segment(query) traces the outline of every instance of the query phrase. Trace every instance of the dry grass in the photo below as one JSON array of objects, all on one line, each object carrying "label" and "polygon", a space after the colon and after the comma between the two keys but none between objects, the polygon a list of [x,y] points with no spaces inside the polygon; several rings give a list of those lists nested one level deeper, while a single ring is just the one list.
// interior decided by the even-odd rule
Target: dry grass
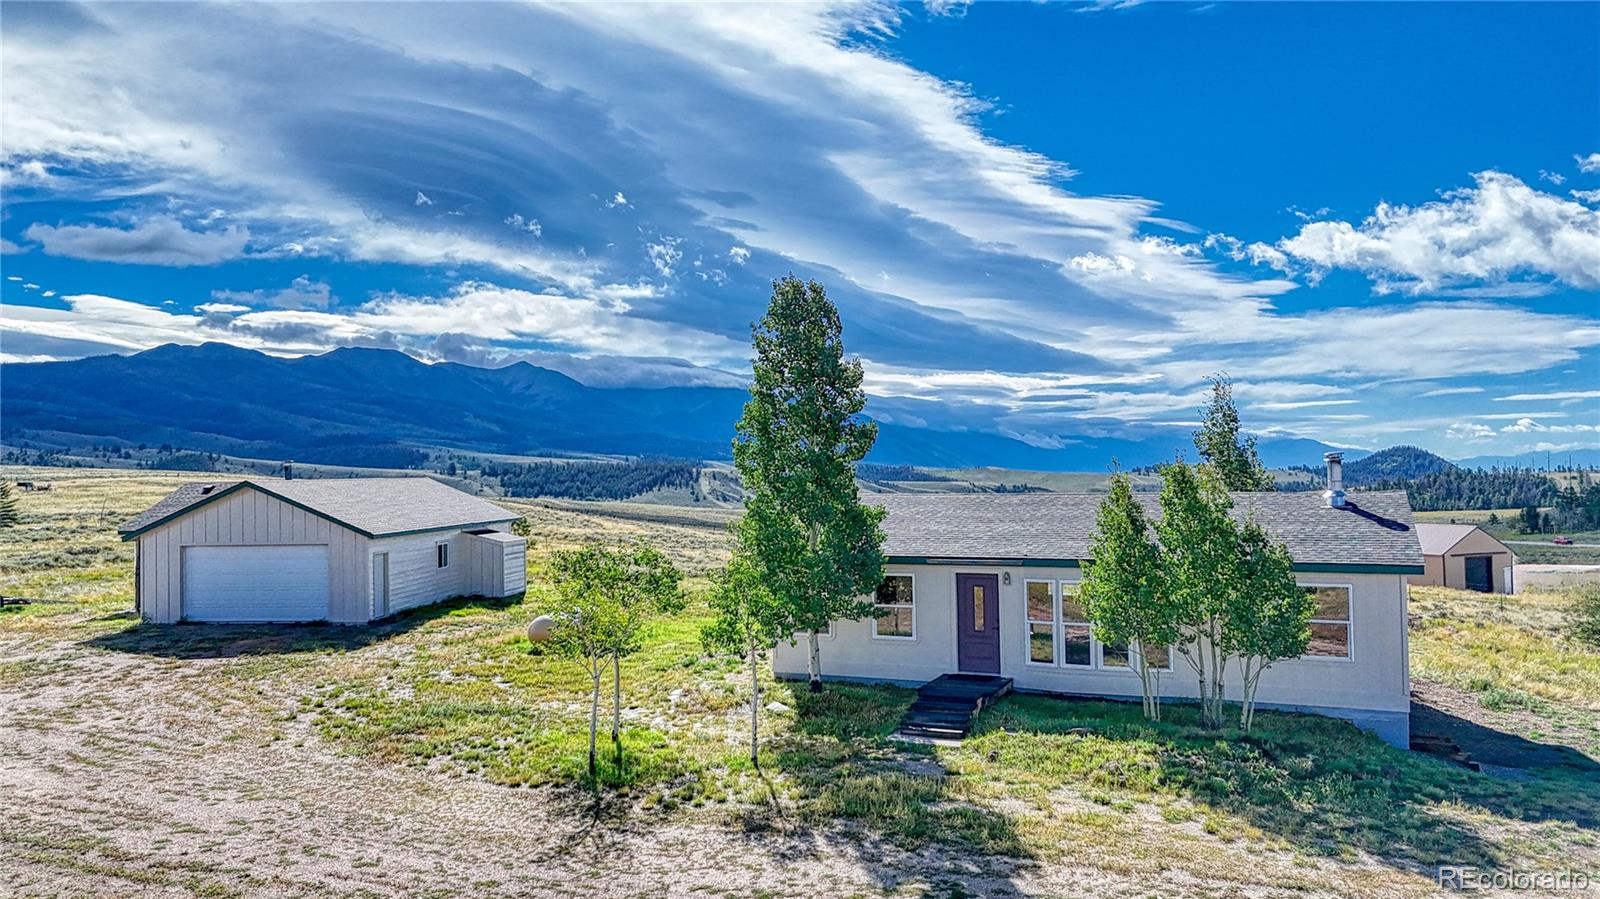
[{"label": "dry grass", "polygon": [[[1448,860],[1529,866],[1596,862],[1596,826],[1581,817],[1600,800],[1559,780],[1505,783],[1391,749],[1339,722],[1264,714],[1263,733],[1248,741],[1196,731],[1177,707],[1165,725],[1149,728],[1128,705],[1018,697],[992,711],[976,737],[958,748],[904,748],[885,740],[910,698],[905,690],[835,685],[819,697],[766,681],[784,708],[767,714],[762,772],[742,759],[748,689],[736,661],[704,657],[697,640],[703,605],[654,627],[642,652],[625,663],[625,762],[608,765],[602,815],[580,814],[585,682],[575,665],[540,655],[521,634],[545,595],[540,569],[550,550],[586,539],[651,539],[697,576],[726,557],[728,538],[715,510],[511,501],[534,521],[531,592],[526,601],[445,603],[373,628],[146,628],[114,614],[131,606],[131,553],[113,527],[191,475],[127,471],[8,471],[2,477],[53,481],[52,492],[22,495],[24,527],[0,533],[0,590],[45,601],[0,615],[0,696],[11,757],[53,759],[0,785],[47,783],[0,837],[16,854],[0,864],[0,892],[30,877],[68,893],[258,891],[271,882],[291,894],[361,890],[396,893],[591,890],[602,882],[641,894],[702,886],[714,895],[809,889],[821,893],[1142,894],[1154,881],[1191,895],[1424,895],[1426,865]],[[1586,714],[1587,668],[1563,669],[1537,648],[1557,624],[1558,599],[1531,599],[1513,612],[1420,591],[1419,668],[1441,679],[1478,665],[1477,640],[1509,647],[1503,683],[1568,714]],[[243,848],[304,833],[333,834],[284,882],[282,854]],[[573,855],[570,844],[602,834],[629,847],[627,853]],[[686,848],[718,864],[685,869]],[[534,853],[543,865],[520,865],[516,852]]]}]

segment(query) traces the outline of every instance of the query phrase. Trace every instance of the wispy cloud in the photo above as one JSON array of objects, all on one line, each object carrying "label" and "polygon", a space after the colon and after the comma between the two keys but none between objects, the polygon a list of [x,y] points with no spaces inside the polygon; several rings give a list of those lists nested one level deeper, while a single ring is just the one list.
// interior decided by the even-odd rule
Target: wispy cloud
[{"label": "wispy cloud", "polygon": [[127,228],[92,225],[50,225],[34,223],[23,234],[28,240],[40,243],[45,254],[97,261],[168,266],[191,266],[212,265],[241,257],[250,238],[248,229],[241,226],[230,226],[219,231],[191,231],[175,217],[157,216],[139,222]]}]

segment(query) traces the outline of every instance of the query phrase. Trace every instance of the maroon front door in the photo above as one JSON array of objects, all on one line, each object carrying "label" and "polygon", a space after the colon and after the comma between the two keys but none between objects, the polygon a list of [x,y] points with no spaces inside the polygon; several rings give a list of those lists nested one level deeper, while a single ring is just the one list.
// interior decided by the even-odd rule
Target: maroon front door
[{"label": "maroon front door", "polygon": [[993,574],[956,574],[956,589],[958,669],[962,672],[992,674],[1000,674],[999,591],[998,576]]}]

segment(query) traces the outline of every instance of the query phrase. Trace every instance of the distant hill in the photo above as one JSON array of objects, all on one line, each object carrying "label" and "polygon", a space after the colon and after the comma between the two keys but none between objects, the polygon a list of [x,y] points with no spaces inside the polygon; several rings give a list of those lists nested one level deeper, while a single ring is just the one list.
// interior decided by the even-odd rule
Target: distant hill
[{"label": "distant hill", "polygon": [[[482,453],[565,455],[588,453],[718,460],[729,458],[733,427],[748,395],[741,389],[708,387],[601,389],[525,362],[491,370],[453,363],[425,364],[400,352],[348,347],[317,356],[282,358],[223,344],[167,345],[129,356],[110,355],[63,362],[4,364],[0,397],[0,436],[7,444],[66,450],[88,446],[158,446],[260,459],[289,458],[332,465],[406,465],[417,447],[442,447]],[[1187,429],[1160,429],[1138,438],[1084,436],[1043,447],[996,433],[911,427],[881,422],[879,439],[868,461],[888,465],[957,468],[985,466],[1043,471],[1108,472],[1114,460],[1125,469],[1167,460],[1177,451],[1194,452]],[[1261,440],[1260,453],[1268,466],[1317,465],[1328,446],[1309,439]]]},{"label": "distant hill", "polygon": [[1433,453],[1412,445],[1401,445],[1380,450],[1362,458],[1348,463],[1344,467],[1344,480],[1347,487],[1360,487],[1384,481],[1411,480],[1427,475],[1454,470],[1458,467],[1453,463]]}]

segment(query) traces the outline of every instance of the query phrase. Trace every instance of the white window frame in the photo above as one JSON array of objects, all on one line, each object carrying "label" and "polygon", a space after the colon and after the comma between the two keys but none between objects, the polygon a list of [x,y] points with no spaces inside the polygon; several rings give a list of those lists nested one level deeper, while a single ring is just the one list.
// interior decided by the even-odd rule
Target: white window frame
[{"label": "white window frame", "polygon": [[[1105,645],[1090,632],[1090,659],[1087,664],[1069,663],[1065,661],[1065,626],[1067,622],[1063,612],[1066,586],[1081,591],[1082,580],[1032,578],[1024,580],[1023,610],[1024,660],[1026,665],[1072,672],[1100,672],[1137,674],[1133,666],[1107,665],[1104,659]],[[1029,617],[1027,598],[1027,585],[1032,583],[1050,584],[1052,592],[1052,620],[1047,622]],[[1030,652],[1031,624],[1051,623],[1054,661],[1049,663],[1032,661]],[[1174,671],[1176,646],[1168,646],[1168,664],[1164,667],[1153,669],[1164,673]],[[1130,656],[1137,653],[1130,648]]]},{"label": "white window frame", "polygon": [[[451,566],[450,551],[450,540],[435,541],[435,552],[436,570],[442,570],[447,569]],[[443,564],[439,564],[442,558]]]},{"label": "white window frame", "polygon": [[[885,571],[884,580],[893,577],[902,577],[911,581],[912,603],[881,604],[876,601],[877,597],[876,587],[871,595],[874,607],[874,613],[870,622],[872,640],[899,642],[913,642],[917,640],[917,623],[915,574],[911,572],[893,571]],[[878,622],[877,608],[911,609],[911,635],[880,635],[877,630]]]},{"label": "white window frame", "polygon": [[1347,590],[1347,619],[1337,619],[1311,618],[1307,623],[1343,624],[1347,628],[1346,653],[1341,656],[1314,654],[1307,653],[1297,657],[1295,661],[1309,661],[1323,663],[1352,663],[1355,659],[1355,631],[1354,624],[1355,592],[1352,583],[1338,583],[1328,582],[1304,583],[1296,582],[1299,588],[1341,588]]},{"label": "white window frame", "polygon": [[[1060,582],[1052,579],[1025,578],[1023,582],[1024,640],[1024,660],[1027,665],[1043,668],[1055,668],[1062,667],[1062,637],[1060,595]],[[1032,627],[1037,624],[1048,624],[1051,628],[1052,658],[1051,662],[1041,662],[1033,660],[1031,656],[1032,638]],[[1031,617],[1029,609],[1028,594],[1029,585],[1036,584],[1045,584],[1050,589],[1050,619],[1047,621]]]},{"label": "white window frame", "polygon": [[[1099,642],[1093,635],[1091,622],[1085,617],[1081,623],[1090,624],[1090,658],[1088,664],[1069,663],[1065,662],[1065,628],[1067,621],[1063,612],[1067,586],[1073,587],[1075,595],[1081,594],[1082,580],[1058,580],[1055,598],[1055,612],[1057,620],[1058,646],[1057,662],[1055,667],[1071,671],[1091,671],[1098,670],[1098,650]],[[1074,623],[1080,623],[1077,619],[1073,619]]]}]

